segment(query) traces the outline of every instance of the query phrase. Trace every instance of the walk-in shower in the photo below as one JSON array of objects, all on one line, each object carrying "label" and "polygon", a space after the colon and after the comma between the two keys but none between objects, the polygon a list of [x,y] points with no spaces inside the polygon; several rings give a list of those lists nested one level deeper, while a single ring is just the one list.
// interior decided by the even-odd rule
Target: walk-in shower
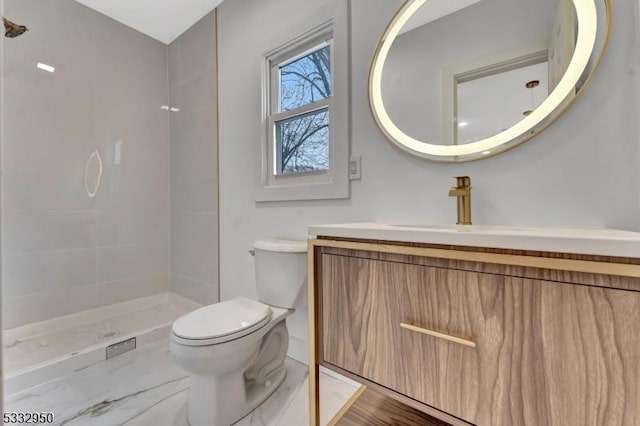
[{"label": "walk-in shower", "polygon": [[[91,366],[111,357],[117,365],[152,343],[168,345],[169,327],[177,317],[201,306],[171,290],[170,267],[170,114],[177,114],[161,107],[170,104],[168,46],[72,0],[1,0],[5,37],[0,38],[2,54],[1,132],[2,356],[4,411],[55,411],[56,420],[65,423],[81,410],[122,396],[118,385],[103,385],[115,394],[93,394],[100,380],[77,389],[72,385],[62,385],[58,378],[93,371]],[[135,393],[154,385],[168,377],[151,375],[120,384]],[[54,407],[42,407],[43,394],[56,395]],[[54,393],[40,387],[51,380],[59,386]],[[160,367],[172,373],[171,381],[183,373],[178,368]],[[184,117],[189,117],[188,104],[181,102]],[[66,400],[64,386],[77,397]],[[165,357],[164,349],[152,356]]]}]

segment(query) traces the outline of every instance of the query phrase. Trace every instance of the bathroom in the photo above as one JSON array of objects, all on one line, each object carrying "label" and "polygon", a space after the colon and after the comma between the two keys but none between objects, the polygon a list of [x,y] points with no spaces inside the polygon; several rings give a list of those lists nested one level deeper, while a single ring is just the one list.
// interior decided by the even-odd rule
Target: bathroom
[{"label": "bathroom", "polygon": [[[1,37],[1,239],[4,412],[52,412],[53,424],[134,425],[186,424],[190,375],[178,365],[170,348],[171,328],[176,319],[196,309],[240,297],[257,301],[255,241],[275,238],[305,242],[313,225],[355,223],[456,224],[456,198],[448,196],[457,176],[471,176],[473,226],[610,228],[640,233],[640,1],[610,0],[610,26],[606,48],[589,84],[558,119],[524,144],[478,161],[429,161],[390,144],[371,113],[369,79],[372,57],[390,19],[405,2],[401,0],[238,0],[210,1],[0,0],[1,15],[29,30],[15,38]],[[306,186],[281,184],[265,175],[269,158],[265,91],[270,82],[267,61],[306,36],[323,36],[332,31],[334,114],[333,177]],[[272,396],[238,421],[240,425],[299,425],[308,423],[309,306],[298,306],[288,318],[287,376]],[[358,382],[323,367],[320,376],[320,416],[325,424],[357,390]],[[349,157],[357,161],[354,179],[349,179]],[[112,348],[115,356],[105,361],[105,346],[124,342]],[[54,73],[37,67],[38,63],[55,67]]]}]

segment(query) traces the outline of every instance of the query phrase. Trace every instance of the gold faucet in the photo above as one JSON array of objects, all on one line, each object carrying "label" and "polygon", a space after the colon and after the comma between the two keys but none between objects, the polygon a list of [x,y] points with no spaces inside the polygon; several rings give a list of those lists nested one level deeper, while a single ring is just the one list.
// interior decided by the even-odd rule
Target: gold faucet
[{"label": "gold faucet", "polygon": [[457,197],[457,224],[462,225],[471,225],[471,181],[469,176],[456,176],[457,184],[455,187],[450,188],[449,193],[449,197]]}]

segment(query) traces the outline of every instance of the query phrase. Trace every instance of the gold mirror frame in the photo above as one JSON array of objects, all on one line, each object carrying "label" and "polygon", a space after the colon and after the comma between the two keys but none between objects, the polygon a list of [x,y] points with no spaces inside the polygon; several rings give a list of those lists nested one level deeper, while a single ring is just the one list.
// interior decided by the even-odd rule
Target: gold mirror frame
[{"label": "gold mirror frame", "polygon": [[[397,127],[386,110],[382,97],[382,74],[385,61],[392,44],[402,28],[416,11],[429,0],[406,0],[391,19],[377,44],[370,67],[368,89],[370,109],[376,123],[387,139],[401,149],[416,156],[439,162],[461,162],[472,161],[493,156],[515,147],[531,139],[555,121],[575,100],[584,90],[597,70],[608,43],[611,17],[609,0],[572,0],[576,13],[578,25],[578,33],[575,50],[568,67],[558,84],[545,100],[527,116],[509,128],[495,135],[478,141],[460,145],[441,145],[420,141],[410,136]],[[601,1],[606,17],[598,17],[596,1]],[[567,99],[580,80],[585,81],[572,99]],[[600,39],[600,46],[595,45]]]}]

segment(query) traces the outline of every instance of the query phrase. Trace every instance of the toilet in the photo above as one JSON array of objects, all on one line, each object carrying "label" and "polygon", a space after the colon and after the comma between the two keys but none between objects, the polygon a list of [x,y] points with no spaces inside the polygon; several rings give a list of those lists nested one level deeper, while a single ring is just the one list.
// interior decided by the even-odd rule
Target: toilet
[{"label": "toilet", "polygon": [[190,426],[229,426],[252,411],[274,392],[286,376],[285,360],[288,347],[288,332],[285,319],[297,308],[306,304],[306,281],[307,277],[306,242],[276,239],[254,241],[254,261],[258,301],[240,297],[203,307],[181,317],[174,322],[171,333],[170,350],[179,365],[191,374],[190,393],[187,414]]}]

